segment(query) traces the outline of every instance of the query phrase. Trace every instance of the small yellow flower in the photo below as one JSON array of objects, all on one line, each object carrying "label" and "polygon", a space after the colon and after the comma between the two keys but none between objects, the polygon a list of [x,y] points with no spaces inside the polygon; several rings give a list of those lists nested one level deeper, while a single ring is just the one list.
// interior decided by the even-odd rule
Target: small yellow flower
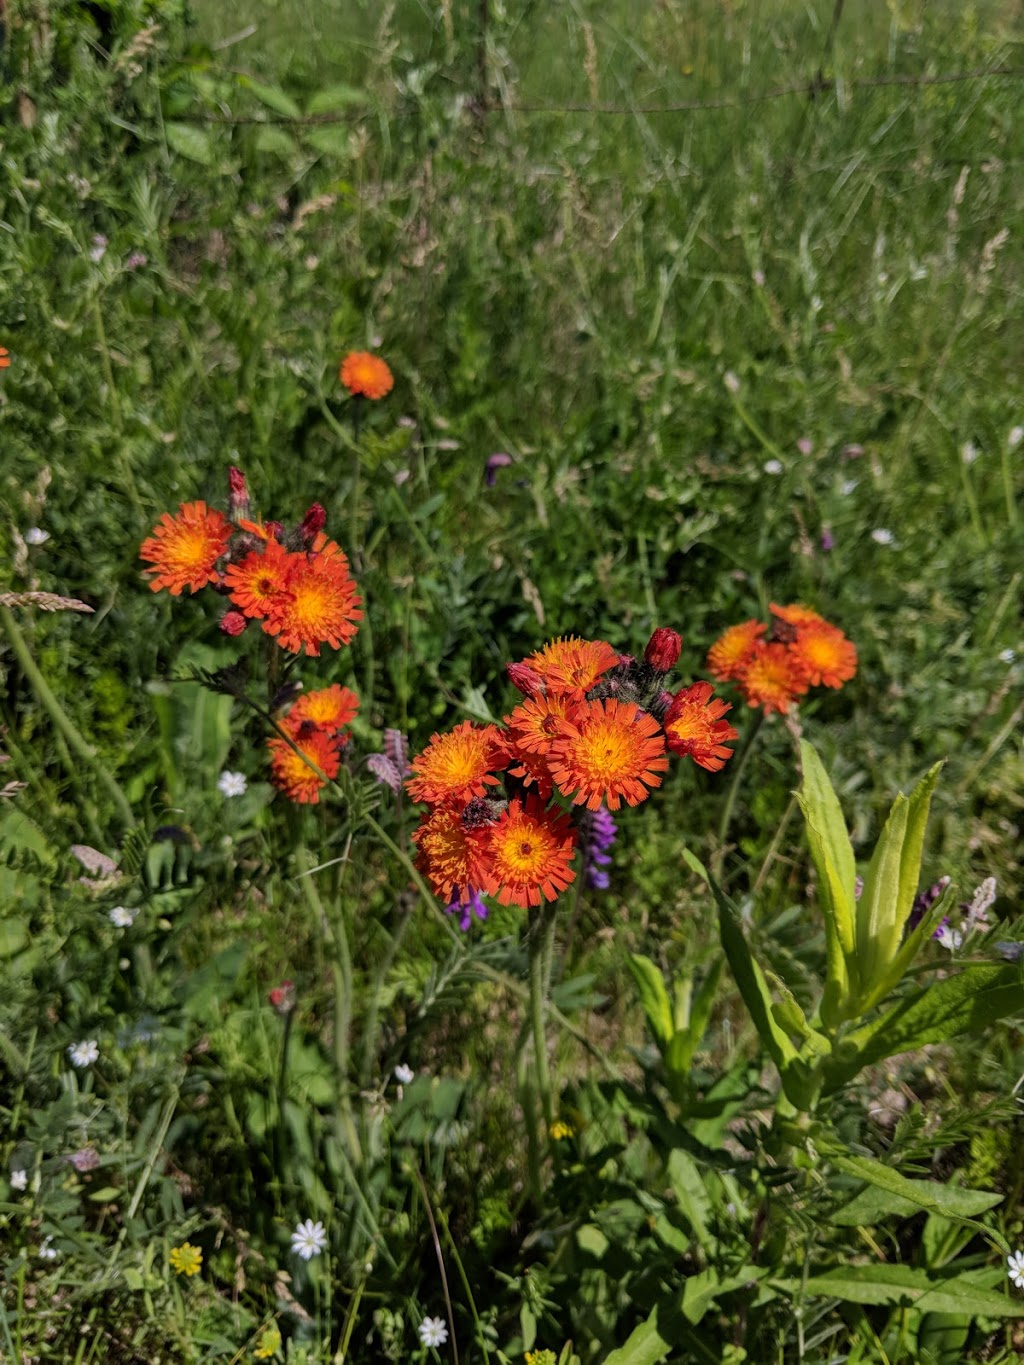
[{"label": "small yellow flower", "polygon": [[270,1324],[262,1333],[254,1352],[255,1358],[261,1360],[268,1359],[276,1355],[282,1344],[281,1334],[276,1324]]},{"label": "small yellow flower", "polygon": [[554,1141],[558,1141],[570,1138],[574,1135],[574,1130],[569,1124],[561,1120],[557,1120],[549,1126],[549,1136]]},{"label": "small yellow flower", "polygon": [[179,1246],[172,1249],[169,1255],[170,1264],[176,1273],[188,1277],[196,1275],[201,1270],[203,1256],[201,1249],[185,1242]]},{"label": "small yellow flower", "polygon": [[552,1351],[546,1349],[544,1350],[526,1352],[524,1357],[526,1365],[556,1365],[556,1357]]}]

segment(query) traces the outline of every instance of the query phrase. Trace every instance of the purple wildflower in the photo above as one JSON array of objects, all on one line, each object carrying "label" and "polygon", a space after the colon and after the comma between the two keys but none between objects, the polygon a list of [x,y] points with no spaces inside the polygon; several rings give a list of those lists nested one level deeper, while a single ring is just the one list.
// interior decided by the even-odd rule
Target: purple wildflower
[{"label": "purple wildflower", "polygon": [[[913,930],[937,902],[949,885],[950,879],[947,875],[916,896],[907,923],[908,930]],[[939,937],[942,927],[948,923],[948,918],[944,919],[932,937]]]},{"label": "purple wildflower", "polygon": [[605,869],[611,862],[611,856],[606,852],[616,840],[617,827],[609,811],[603,806],[599,806],[596,811],[584,813],[580,820],[580,846],[582,850],[584,873],[587,885],[596,890],[606,890],[609,885],[609,874]]},{"label": "purple wildflower", "polygon": [[487,919],[489,911],[479,892],[472,888],[468,888],[469,900],[465,903],[460,903],[458,896],[459,892],[457,886],[453,891],[453,898],[445,908],[447,914],[460,914],[459,926],[462,931],[466,931],[470,928],[474,915],[480,922]]},{"label": "purple wildflower", "polygon": [[398,770],[392,762],[385,754],[371,754],[366,760],[367,766],[378,782],[388,785],[396,794],[401,790],[402,778]]},{"label": "purple wildflower", "polygon": [[86,1146],[65,1158],[80,1173],[84,1173],[97,1168],[100,1163],[100,1157],[95,1148]]},{"label": "purple wildflower", "polygon": [[404,778],[411,770],[408,760],[408,741],[402,732],[393,728],[386,728],[384,734],[384,752],[386,756]]},{"label": "purple wildflower", "polygon": [[495,487],[497,480],[497,469],[510,465],[513,461],[511,456],[504,452],[495,452],[488,457],[485,467],[485,480],[488,487]]},{"label": "purple wildflower", "polygon": [[145,254],[137,251],[130,254],[125,263],[126,270],[134,270],[144,266],[148,263],[148,259]]},{"label": "purple wildflower", "polygon": [[820,547],[823,552],[830,552],[834,549],[835,543],[835,539],[831,529],[827,527],[823,527],[820,538]]}]

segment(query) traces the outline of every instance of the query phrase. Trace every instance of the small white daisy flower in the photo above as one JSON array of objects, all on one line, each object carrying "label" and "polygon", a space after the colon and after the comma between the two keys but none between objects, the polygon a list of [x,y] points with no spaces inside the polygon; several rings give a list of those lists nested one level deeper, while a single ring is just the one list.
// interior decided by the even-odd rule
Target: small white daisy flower
[{"label": "small white daisy flower", "polygon": [[1016,1251],[1007,1257],[1008,1275],[1015,1287],[1024,1288],[1024,1251]]},{"label": "small white daisy flower", "polygon": [[740,381],[737,375],[731,371],[727,371],[722,378],[725,386],[729,392],[735,394],[739,392],[740,386]]},{"label": "small white daisy flower", "polygon": [[1012,648],[1008,648],[1001,651],[998,656],[1000,661],[1007,664],[1013,664],[1016,658],[1016,653]]},{"label": "small white daisy flower", "polygon": [[772,475],[782,474],[783,468],[782,462],[777,459],[770,459],[764,463],[763,468],[765,473]]},{"label": "small white daisy flower", "polygon": [[408,1085],[413,1081],[415,1073],[407,1064],[401,1064],[394,1068],[393,1074],[396,1081],[401,1085]]},{"label": "small white daisy flower", "polygon": [[980,452],[973,441],[968,441],[961,447],[961,457],[966,465],[972,465],[978,458]]},{"label": "small white daisy flower", "polygon": [[122,906],[116,906],[109,911],[108,918],[115,927],[123,929],[130,928],[133,924],[138,913],[138,909],[132,909]]},{"label": "small white daisy flower", "polygon": [[247,781],[245,775],[240,772],[225,771],[221,773],[217,783],[218,790],[227,798],[236,797],[244,795],[247,789]]},{"label": "small white daisy flower", "polygon": [[28,1175],[26,1169],[11,1169],[9,1180],[12,1189],[22,1191],[27,1188]]},{"label": "small white daisy flower", "polygon": [[314,1223],[310,1218],[297,1225],[291,1236],[292,1249],[303,1259],[308,1261],[315,1256],[320,1255],[327,1245],[327,1235],[323,1224],[318,1221]]},{"label": "small white daisy flower", "polygon": [[887,546],[892,544],[894,540],[894,536],[892,532],[885,528],[877,528],[871,531],[871,537],[874,542],[880,545]]},{"label": "small white daisy flower", "polygon": [[40,546],[46,543],[50,538],[50,533],[38,527],[30,527],[25,534],[25,540],[29,545],[36,546]]},{"label": "small white daisy flower", "polygon": [[1012,427],[1008,435],[1007,442],[1010,449],[1015,449],[1024,439],[1024,426],[1017,426]]},{"label": "small white daisy flower", "polygon": [[953,929],[948,925],[944,925],[935,935],[937,942],[944,948],[951,952],[958,950],[963,946],[963,936],[961,932]]},{"label": "small white daisy flower", "polygon": [[84,1068],[96,1062],[99,1056],[99,1049],[96,1041],[90,1039],[69,1045],[67,1049],[69,1059],[76,1068]]},{"label": "small white daisy flower", "polygon": [[843,496],[848,496],[855,491],[858,485],[858,480],[854,479],[843,480],[840,486],[840,491]]},{"label": "small white daisy flower", "polygon": [[438,1318],[425,1317],[418,1327],[418,1334],[423,1345],[429,1347],[436,1347],[445,1343],[448,1338],[448,1329],[444,1319]]},{"label": "small white daisy flower", "polygon": [[41,1244],[38,1250],[38,1255],[40,1259],[50,1261],[55,1260],[58,1255],[58,1251],[51,1245],[52,1239],[49,1235]]}]

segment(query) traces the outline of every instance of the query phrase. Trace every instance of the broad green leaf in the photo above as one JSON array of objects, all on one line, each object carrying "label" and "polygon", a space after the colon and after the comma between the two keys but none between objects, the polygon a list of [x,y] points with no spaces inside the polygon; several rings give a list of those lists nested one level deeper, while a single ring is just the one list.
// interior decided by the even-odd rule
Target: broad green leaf
[{"label": "broad green leaf", "polygon": [[279,87],[263,84],[243,75],[238,78],[239,85],[248,90],[266,107],[288,118],[296,119],[301,117],[301,109],[294,99]]},{"label": "broad green leaf", "polygon": [[26,946],[30,937],[30,928],[28,920],[20,917],[11,917],[0,920],[0,959],[12,957]]},{"label": "broad green leaf", "polygon": [[[969,1191],[935,1182],[915,1180],[902,1176],[898,1171],[871,1158],[826,1152],[827,1159],[838,1170],[861,1179],[893,1196],[904,1200],[916,1210],[936,1213],[969,1224],[981,1233],[1002,1243],[1003,1238],[961,1210],[973,1194],[988,1197],[988,1192]],[[980,1212],[993,1205],[991,1200],[975,1211]]]},{"label": "broad green leaf", "polygon": [[855,862],[846,824],[832,784],[817,753],[809,743],[801,741],[800,747],[803,781],[797,796],[804,817],[810,849],[817,873],[825,919],[826,939],[826,984],[821,1010],[825,1024],[831,1026],[844,1019],[843,1006],[851,991],[857,991],[858,983],[850,978],[855,969]]},{"label": "broad green leaf", "polygon": [[307,130],[305,134],[305,140],[316,151],[330,156],[350,159],[352,150],[350,132],[344,125],[326,125]]},{"label": "broad green leaf", "polygon": [[690,1224],[697,1239],[705,1250],[710,1253],[714,1251],[716,1240],[708,1226],[712,1213],[711,1202],[699,1169],[693,1159],[682,1149],[676,1148],[670,1152],[667,1164],[668,1176],[677,1201],[678,1210]]},{"label": "broad green leaf", "polygon": [[670,1344],[661,1335],[658,1329],[658,1309],[655,1308],[644,1323],[634,1329],[623,1346],[613,1351],[605,1358],[604,1365],[657,1365],[669,1354]]},{"label": "broad green leaf", "polygon": [[307,112],[312,115],[330,112],[365,103],[368,99],[366,92],[346,84],[340,83],[316,92],[309,102]]},{"label": "broad green leaf", "polygon": [[[947,1279],[931,1278],[923,1271],[908,1266],[879,1264],[840,1267],[804,1280],[798,1278],[771,1280],[771,1286],[791,1295],[825,1296],[865,1305],[911,1305],[921,1312],[963,1313],[972,1316],[1001,1317],[1018,1317],[1024,1314],[1024,1305],[977,1282],[976,1277],[970,1273],[959,1273]],[[992,1279],[992,1272],[987,1272],[986,1278]]]},{"label": "broad green leaf", "polygon": [[778,998],[772,1005],[773,1016],[778,1024],[789,1034],[800,1038],[805,1052],[820,1055],[830,1055],[831,1047],[829,1041],[809,1024],[803,1010],[785,982],[773,972],[767,972],[766,976],[770,989]]},{"label": "broad green leaf", "polygon": [[964,966],[956,975],[931,984],[911,994],[868,1025],[845,1038],[834,1060],[826,1065],[826,1094],[844,1086],[864,1067],[891,1056],[951,1038],[965,1032],[980,1032],[997,1020],[1011,1014],[1024,1013],[1024,966],[1020,964],[977,964]]},{"label": "broad green leaf", "polygon": [[294,137],[282,128],[274,125],[266,125],[257,130],[254,140],[254,148],[262,154],[275,155],[288,159],[298,153],[299,147]]},{"label": "broad green leaf", "polygon": [[640,1001],[660,1050],[664,1053],[675,1032],[672,1007],[661,971],[651,959],[638,954],[630,954],[627,962],[638,988]]},{"label": "broad green leaf", "polygon": [[168,122],[163,126],[168,147],[176,153],[205,166],[213,166],[217,160],[214,144],[209,134],[203,129],[191,124],[176,122]]},{"label": "broad green leaf", "polygon": [[576,1240],[581,1250],[597,1259],[601,1259],[609,1247],[609,1240],[602,1230],[594,1224],[583,1224],[577,1229]]},{"label": "broad green leaf", "polygon": [[736,912],[713,881],[709,881],[719,909],[719,923],[722,945],[732,973],[763,1044],[770,1054],[785,1082],[786,1071],[797,1059],[797,1051],[786,1034],[775,1021],[772,1011],[772,1001],[766,980],[751,952]]},{"label": "broad green leaf", "polygon": [[681,1304],[683,1314],[691,1324],[696,1325],[701,1321],[714,1301],[720,1296],[742,1288],[764,1276],[768,1271],[764,1268],[748,1266],[721,1280],[716,1271],[710,1267],[701,1272],[686,1279]]},{"label": "broad green leaf", "polygon": [[973,1218],[1000,1203],[1005,1196],[995,1192],[975,1190],[923,1180],[907,1179],[907,1184],[914,1187],[917,1196],[913,1199],[870,1184],[850,1201],[831,1215],[829,1221],[835,1225],[847,1227],[869,1226],[891,1216],[905,1218],[919,1213],[925,1204],[941,1206],[946,1214],[958,1218]]}]

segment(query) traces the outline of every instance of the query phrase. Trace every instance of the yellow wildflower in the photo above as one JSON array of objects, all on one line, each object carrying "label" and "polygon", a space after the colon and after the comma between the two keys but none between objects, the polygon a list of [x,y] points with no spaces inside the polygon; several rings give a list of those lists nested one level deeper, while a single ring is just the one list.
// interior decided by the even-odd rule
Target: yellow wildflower
[{"label": "yellow wildflower", "polygon": [[169,1254],[169,1259],[171,1266],[177,1274],[189,1277],[196,1275],[201,1268],[203,1258],[201,1249],[186,1242],[173,1248]]}]

